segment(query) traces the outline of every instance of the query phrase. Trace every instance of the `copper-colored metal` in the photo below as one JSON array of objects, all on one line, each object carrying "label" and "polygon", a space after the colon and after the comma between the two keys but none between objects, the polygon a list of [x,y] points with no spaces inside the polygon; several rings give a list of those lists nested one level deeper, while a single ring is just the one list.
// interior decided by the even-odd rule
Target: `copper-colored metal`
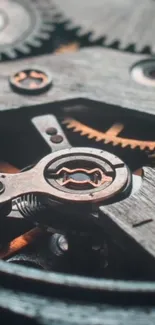
[{"label": "copper-colored metal", "polygon": [[105,131],[106,135],[112,136],[116,136],[124,129],[124,125],[121,123],[117,123],[113,124],[106,132]]},{"label": "copper-colored metal", "polygon": [[[35,71],[31,71],[29,72],[21,72],[18,74],[14,76],[14,82],[17,86],[21,86],[21,82],[27,79],[29,79],[30,81],[29,86],[26,86],[31,89],[36,89],[44,86],[48,82],[48,78],[46,74],[39,72]],[[40,81],[40,83],[34,82],[36,81],[31,81],[32,80],[30,79],[35,79]]]},{"label": "copper-colored metal", "polygon": [[[11,174],[0,174],[0,180],[4,182],[5,190],[0,196],[0,203],[4,203],[7,201],[20,196],[21,195],[31,193],[43,193],[53,198],[53,200],[65,202],[88,203],[103,202],[119,193],[128,183],[129,175],[128,169],[125,165],[119,158],[112,154],[101,150],[89,148],[83,148],[70,148],[54,152],[45,157],[36,165],[31,169],[22,173],[19,173],[15,175]],[[90,166],[90,164],[99,168],[109,175],[109,172],[114,175],[113,181],[110,183],[106,183],[96,189],[82,191],[78,191],[67,189],[58,184],[55,179],[48,181],[46,177],[46,173],[49,168],[53,171],[57,171],[61,166],[67,167],[68,161],[70,164],[72,160],[74,163],[74,167],[78,161],[77,168],[79,168],[79,162],[81,167]]]},{"label": "copper-colored metal", "polygon": [[48,71],[44,71],[37,69],[28,69],[22,70],[18,72],[11,76],[9,80],[11,88],[15,91],[19,93],[24,94],[36,95],[48,90],[52,83],[52,79],[51,75]]},{"label": "copper-colored metal", "polygon": [[54,52],[57,54],[61,54],[71,52],[76,52],[79,48],[79,44],[77,43],[71,43],[66,45],[62,45]]},{"label": "copper-colored metal", "polygon": [[137,147],[141,150],[147,149],[151,150],[151,151],[155,149],[155,141],[146,141],[124,138],[117,136],[119,132],[123,129],[123,125],[121,124],[115,124],[106,132],[102,132],[87,126],[84,124],[74,119],[70,118],[67,118],[62,122],[67,125],[65,126],[69,129],[73,129],[73,132],[79,132],[82,136],[86,136],[91,139],[93,138],[96,142],[103,141],[107,144],[108,143],[113,143],[113,145],[120,145],[123,147],[131,146],[131,149],[135,149]]},{"label": "copper-colored metal", "polygon": [[[1,259],[9,257],[18,251],[32,243],[42,232],[41,229],[36,227],[22,235],[16,238],[9,243],[8,243],[6,248],[2,248],[0,251],[0,257]],[[19,169],[8,163],[3,161],[0,161],[0,171],[4,173],[19,173]]]},{"label": "copper-colored metal", "polygon": [[0,161],[0,172],[3,173],[18,173],[19,171],[19,169],[12,165],[6,162],[2,161]]},{"label": "copper-colored metal", "polygon": [[5,259],[16,253],[18,251],[22,249],[33,242],[36,238],[42,234],[44,232],[39,228],[37,227],[16,238],[9,243],[8,242],[7,247],[0,250],[0,259]]},{"label": "copper-colored metal", "polygon": [[[101,169],[97,168],[96,168],[89,170],[83,168],[71,169],[66,168],[62,167],[58,172],[57,170],[56,175],[60,175],[62,174],[63,179],[61,185],[64,186],[70,184],[82,185],[83,184],[89,184],[93,186],[95,188],[102,186],[105,182],[112,182],[112,177],[107,176],[103,173]],[[70,175],[74,173],[84,173],[88,175],[94,175],[94,181],[90,180],[84,180],[78,181],[68,177],[68,175]],[[98,183],[95,183],[97,182],[97,176],[96,178],[96,182],[95,181],[95,175],[100,175],[100,179]]]}]

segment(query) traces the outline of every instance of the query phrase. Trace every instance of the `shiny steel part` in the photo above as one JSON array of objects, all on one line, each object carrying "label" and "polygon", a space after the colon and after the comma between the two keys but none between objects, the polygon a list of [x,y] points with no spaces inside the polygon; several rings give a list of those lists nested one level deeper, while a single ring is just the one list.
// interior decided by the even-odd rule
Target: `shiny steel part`
[{"label": "shiny steel part", "polygon": [[50,0],[32,0],[34,1],[26,0],[21,0],[23,1],[15,0],[1,0],[0,3],[0,54],[4,54],[11,59],[17,58],[17,51],[18,51],[24,54],[28,54],[31,52],[31,48],[37,48],[41,47],[43,41],[48,39],[50,37],[50,33],[54,30],[54,18],[55,12]]},{"label": "shiny steel part", "polygon": [[[41,115],[43,116],[39,116],[32,119],[32,123],[42,138],[43,138],[47,145],[50,151],[52,152],[71,147],[62,129],[55,116],[51,115]],[[54,199],[41,195],[43,194],[39,195],[34,193],[30,193],[28,194],[22,195],[16,199],[15,198],[15,203],[21,215],[32,220],[35,220],[37,215],[46,212],[49,207],[52,208],[56,205],[59,205],[58,202],[55,202]],[[53,136],[57,136],[62,137],[62,141],[60,142],[54,143],[53,140]]]},{"label": "shiny steel part", "polygon": [[30,193],[32,194],[28,194],[22,195],[13,201],[17,209],[22,216],[32,221],[34,221],[39,218],[38,217],[38,215],[40,219],[40,215],[42,216],[48,213],[49,211],[48,211],[50,208],[50,213],[51,213],[51,209],[57,207],[61,204],[56,201],[56,202],[52,199],[43,195],[34,194]]},{"label": "shiny steel part", "polygon": [[132,139],[127,138],[119,137],[119,133],[123,130],[124,126],[123,124],[114,124],[110,129],[105,132],[102,132],[92,128],[74,119],[70,118],[66,118],[63,122],[63,124],[65,124],[68,129],[72,129],[74,133],[75,132],[79,132],[81,136],[85,136],[97,142],[103,141],[106,144],[110,143],[115,146],[120,145],[124,148],[128,146],[132,149],[139,148],[140,150],[144,150],[148,149],[151,151],[155,149],[155,141],[147,141]]},{"label": "shiny steel part", "polygon": [[[40,135],[44,140],[48,147],[51,152],[57,151],[63,149],[70,148],[71,146],[68,141],[57,119],[54,115],[50,114],[46,115],[43,115],[35,117],[32,120],[32,122],[34,126]],[[61,137],[62,141],[53,141],[53,138],[54,136]]]},{"label": "shiny steel part", "polygon": [[154,13],[155,9],[155,5],[154,1],[150,0],[143,1],[139,0],[96,0],[95,2],[92,0],[84,0],[80,2],[75,0],[54,0],[58,8],[58,12],[60,12],[70,21],[65,23],[68,30],[78,27],[77,34],[80,36],[88,34],[89,40],[93,41],[104,37],[103,44],[109,46],[113,44],[120,49],[126,49],[130,46],[134,47],[135,51],[141,51],[148,47],[155,53],[154,27],[155,23],[155,18]]}]

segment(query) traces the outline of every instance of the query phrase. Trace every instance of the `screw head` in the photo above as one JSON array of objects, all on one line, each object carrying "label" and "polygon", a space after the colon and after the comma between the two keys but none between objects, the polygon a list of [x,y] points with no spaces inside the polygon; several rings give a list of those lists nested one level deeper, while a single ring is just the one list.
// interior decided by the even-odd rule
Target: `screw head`
[{"label": "screw head", "polygon": [[12,76],[9,78],[10,85],[14,91],[15,91],[22,94],[32,95],[36,95],[44,92],[48,90],[50,87],[52,83],[52,79],[50,74],[49,73],[42,70],[33,68],[28,68],[30,69],[24,69],[17,72]]},{"label": "screw head", "polygon": [[53,135],[52,137],[51,135],[50,141],[57,144],[62,142],[63,141],[63,137],[60,135]]},{"label": "screw head", "polygon": [[57,134],[57,129],[53,127],[49,127],[46,131],[47,134],[52,136]]},{"label": "screw head", "polygon": [[66,252],[68,249],[68,243],[66,237],[64,235],[60,235],[58,239],[58,245],[61,250],[61,251]]}]

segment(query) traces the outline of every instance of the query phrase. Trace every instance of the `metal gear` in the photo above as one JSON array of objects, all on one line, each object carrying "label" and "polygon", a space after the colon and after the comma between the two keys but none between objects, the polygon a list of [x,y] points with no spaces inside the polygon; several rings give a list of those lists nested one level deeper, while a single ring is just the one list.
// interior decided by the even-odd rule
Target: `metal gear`
[{"label": "metal gear", "polygon": [[50,0],[31,0],[1,0],[0,3],[0,59],[4,53],[7,58],[13,59],[17,57],[17,51],[23,54],[28,54],[31,52],[31,48],[38,48],[42,45],[42,41],[46,40],[50,37],[50,33],[54,28],[54,18],[55,12]]},{"label": "metal gear", "polygon": [[83,0],[80,6],[79,1],[73,0],[57,0],[56,2],[58,9],[71,21],[66,23],[66,28],[70,30],[75,27],[78,27],[77,34],[81,36],[89,33],[89,40],[94,41],[104,37],[103,44],[109,46],[115,44],[115,46],[122,50],[127,49],[130,45],[136,51],[141,51],[149,47],[152,52],[155,52],[154,28],[155,24],[155,2],[151,0],[142,1],[140,0],[99,0],[94,1],[92,0]]},{"label": "metal gear", "polygon": [[74,119],[70,118],[66,118],[63,122],[66,126],[66,128],[70,129],[74,132],[79,132],[81,136],[86,136],[90,139],[93,139],[97,142],[102,141],[106,144],[111,143],[115,146],[120,145],[124,148],[128,146],[132,149],[139,148],[140,150],[144,150],[147,149],[151,151],[155,149],[155,141],[147,141],[132,139],[120,137],[118,136],[121,131],[123,130],[124,126],[123,124],[114,124],[108,131],[104,132],[99,131],[88,126]]}]

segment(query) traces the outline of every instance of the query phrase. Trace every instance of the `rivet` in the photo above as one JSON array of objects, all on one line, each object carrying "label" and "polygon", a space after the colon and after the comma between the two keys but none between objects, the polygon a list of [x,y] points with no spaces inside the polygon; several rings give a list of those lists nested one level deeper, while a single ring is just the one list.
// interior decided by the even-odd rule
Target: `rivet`
[{"label": "rivet", "polygon": [[63,141],[63,137],[60,135],[53,135],[52,137],[51,135],[50,141],[54,143],[58,143],[57,144],[62,142]]},{"label": "rivet", "polygon": [[47,134],[53,136],[51,135],[56,135],[57,133],[57,129],[53,127],[50,127],[46,129],[46,132]]}]

